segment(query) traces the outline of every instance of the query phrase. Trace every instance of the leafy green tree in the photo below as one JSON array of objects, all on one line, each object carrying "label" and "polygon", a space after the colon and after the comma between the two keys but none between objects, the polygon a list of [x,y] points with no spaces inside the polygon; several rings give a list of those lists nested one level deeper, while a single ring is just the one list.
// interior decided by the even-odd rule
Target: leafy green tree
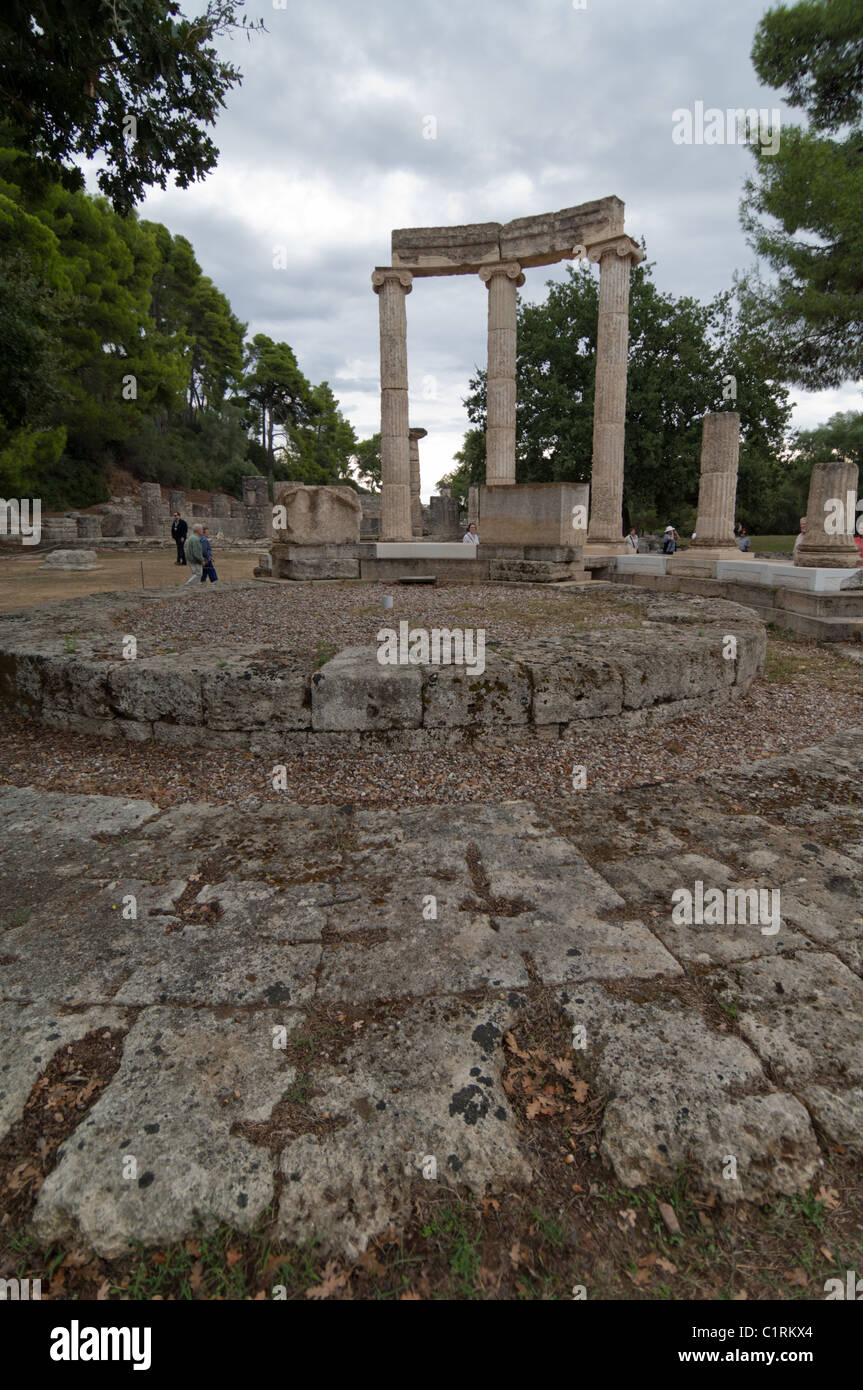
[{"label": "leafy green tree", "polygon": [[830,459],[839,459],[853,462],[863,470],[863,412],[850,411],[834,414],[825,424],[808,431],[801,430],[796,433],[794,443],[801,455],[809,464]]},{"label": "leafy green tree", "polygon": [[20,147],[29,154],[34,170],[62,176],[67,188],[83,188],[80,159],[101,157],[106,166],[98,173],[98,186],[119,212],[128,212],[151,186],[166,187],[169,174],[181,188],[203,178],[215,166],[219,153],[208,134],[229,91],[242,80],[240,70],[220,58],[214,41],[237,32],[249,35],[259,27],[240,15],[242,0],[208,0],[205,10],[196,16],[185,16],[176,0],[74,0],[6,0],[0,19],[0,101]]},{"label": "leafy green tree", "polygon": [[297,452],[294,440],[296,431],[309,421],[313,407],[311,386],[299,368],[293,351],[287,343],[276,343],[265,334],[257,334],[248,345],[246,372],[243,381],[243,395],[257,411],[259,438],[267,453],[268,473],[271,491],[274,474],[276,430],[284,430],[290,456]]},{"label": "leafy green tree", "polygon": [[367,489],[371,492],[379,492],[381,487],[381,435],[378,431],[368,439],[358,442],[355,451],[355,465],[360,482],[365,484]]},{"label": "leafy green tree", "polygon": [[353,428],[344,418],[338,408],[338,403],[326,381],[310,389],[308,419],[303,424],[288,426],[289,444],[286,476],[291,479],[314,484],[355,484],[350,475],[351,461],[356,455],[358,446]]},{"label": "leafy green tree", "polygon": [[755,175],[747,181],[740,216],[754,248],[776,275],[775,282],[751,285],[752,311],[760,316],[763,339],[787,366],[788,379],[815,390],[863,377],[863,220],[859,214],[863,203],[863,8],[858,0],[801,0],[795,4],[774,6],[760,20],[751,56],[760,80],[781,92],[788,104],[805,112],[809,127],[785,126],[776,153],[754,143]]}]

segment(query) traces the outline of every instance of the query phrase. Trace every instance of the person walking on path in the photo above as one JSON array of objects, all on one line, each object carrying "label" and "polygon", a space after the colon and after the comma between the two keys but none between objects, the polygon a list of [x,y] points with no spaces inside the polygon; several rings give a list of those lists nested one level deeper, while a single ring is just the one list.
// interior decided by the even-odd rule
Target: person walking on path
[{"label": "person walking on path", "polygon": [[204,560],[201,535],[203,529],[200,524],[194,524],[185,544],[185,551],[187,562],[191,572],[190,576],[185,583],[190,585],[196,581],[203,581],[203,566]]},{"label": "person walking on path", "polygon": [[171,533],[172,537],[175,541],[177,549],[177,559],[176,563],[179,565],[186,565],[186,561],[184,549],[186,539],[188,532],[188,525],[179,512],[175,512],[171,528]]},{"label": "person walking on path", "polygon": [[212,546],[208,535],[207,528],[203,526],[201,538],[201,546],[203,557],[203,571],[201,577],[202,585],[209,578],[210,582],[216,582],[218,578],[213,561]]}]

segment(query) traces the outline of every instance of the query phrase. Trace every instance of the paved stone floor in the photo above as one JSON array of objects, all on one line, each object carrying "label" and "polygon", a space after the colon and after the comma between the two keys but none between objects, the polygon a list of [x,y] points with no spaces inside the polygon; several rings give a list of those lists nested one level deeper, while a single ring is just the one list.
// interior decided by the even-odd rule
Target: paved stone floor
[{"label": "paved stone floor", "polygon": [[[606,1100],[601,1151],[625,1184],[666,1182],[686,1162],[698,1185],[731,1200],[799,1190],[819,1171],[819,1139],[863,1148],[863,927],[856,881],[863,857],[863,729],[798,754],[691,781],[612,794],[574,792],[568,804],[453,805],[384,811],[285,804],[252,814],[201,803],[162,810],[145,801],[6,788],[0,801],[0,1139],[19,1120],[32,1089],[58,1048],[119,1029],[123,1054],[113,1079],[73,1132],[42,1188],[33,1219],[35,1234],[119,1255],[131,1238],[151,1243],[186,1235],[201,1215],[249,1230],[275,1198],[285,1239],[315,1235],[334,1248],[359,1248],[398,1213],[429,1156],[450,1185],[530,1183],[531,1170],[501,1081],[505,1035],[540,988],[553,991],[573,1025],[575,1070]],[[674,925],[671,894],[700,882],[706,887],[781,890],[781,925]],[[304,1038],[312,1090],[296,1095]]]}]

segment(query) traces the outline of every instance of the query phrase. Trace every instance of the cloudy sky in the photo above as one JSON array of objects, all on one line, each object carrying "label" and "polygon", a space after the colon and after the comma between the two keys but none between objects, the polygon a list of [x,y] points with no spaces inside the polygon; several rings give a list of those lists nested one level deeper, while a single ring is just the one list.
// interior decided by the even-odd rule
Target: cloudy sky
[{"label": "cloudy sky", "polygon": [[[645,241],[660,289],[705,298],[730,285],[733,272],[753,263],[738,222],[739,193],[754,161],[745,145],[676,145],[672,140],[672,111],[682,107],[777,107],[776,94],[760,87],[749,58],[754,30],[767,5],[756,0],[451,0],[246,0],[249,19],[263,18],[267,33],[221,45],[245,75],[214,131],[221,155],[217,171],[193,189],[154,192],[139,210],[189,238],[202,265],[250,329],[290,342],[311,381],[327,380],[362,438],[379,428],[377,300],[369,284],[373,266],[389,264],[389,232],[396,227],[507,220],[614,194],[626,203],[626,230]],[[468,422],[461,403],[470,375],[485,361],[487,292],[477,277],[416,280],[407,301],[411,422],[430,431],[421,446],[424,497],[450,467]],[[860,408],[859,389],[798,394],[794,423],[809,427],[838,409]],[[559,267],[528,270],[523,296],[543,299],[546,281],[566,273]],[[273,268],[280,247],[287,265]]]}]

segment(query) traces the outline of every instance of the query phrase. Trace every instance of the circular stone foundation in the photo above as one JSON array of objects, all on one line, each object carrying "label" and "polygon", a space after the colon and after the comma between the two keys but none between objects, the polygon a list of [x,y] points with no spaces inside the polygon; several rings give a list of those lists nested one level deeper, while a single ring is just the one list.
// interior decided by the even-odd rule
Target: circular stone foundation
[{"label": "circular stone foundation", "polygon": [[[293,586],[281,637],[278,612],[265,610],[259,584],[239,582],[204,594],[184,589],[99,594],[0,616],[0,701],[52,727],[112,737],[274,754],[295,745],[356,747],[367,743],[415,749],[486,739],[495,742],[561,738],[596,720],[643,724],[679,717],[744,695],[763,666],[766,650],[765,626],[752,611],[732,602],[694,597],[656,597],[653,592],[602,584],[556,591],[488,586],[440,590],[432,597],[398,591],[395,610],[381,611],[382,586]],[[304,588],[314,589],[326,612],[300,614]]]}]

